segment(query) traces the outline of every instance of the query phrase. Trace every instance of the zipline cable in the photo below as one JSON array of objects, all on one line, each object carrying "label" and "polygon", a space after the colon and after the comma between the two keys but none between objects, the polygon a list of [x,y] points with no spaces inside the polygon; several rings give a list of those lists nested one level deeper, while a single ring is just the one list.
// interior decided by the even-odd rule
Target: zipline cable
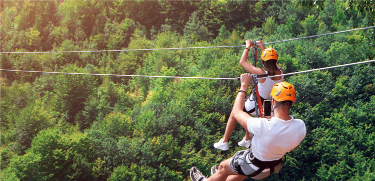
[{"label": "zipline cable", "polygon": [[[56,74],[77,75],[84,75],[103,76],[107,76],[128,77],[141,77],[162,78],[171,78],[176,79],[174,78],[181,79],[203,79],[222,80],[238,80],[238,78],[222,78],[202,77],[190,77],[170,76],[161,76],[141,75],[128,75],[108,74],[102,74],[82,73],[77,73],[57,72],[50,72],[38,71],[20,70],[0,69],[0,71],[17,72],[39,73],[50,74]],[[368,61],[358,62],[340,65],[327,67],[314,69],[296,72],[288,73],[279,75],[263,77],[259,77],[256,79],[262,79],[275,77],[282,76],[286,76],[304,73],[329,69],[342,67],[355,65],[367,63],[375,62],[375,60],[370,60]]]},{"label": "zipline cable", "polygon": [[[118,52],[137,51],[145,51],[164,50],[174,50],[191,49],[195,49],[214,48],[227,48],[242,47],[246,45],[238,45],[236,46],[222,46],[202,47],[194,47],[174,48],[164,48],[144,49],[135,49],[115,50],[101,50],[81,51],[65,51],[45,52],[0,52],[0,54],[7,54],[11,53],[16,54],[35,54],[39,53],[43,54],[48,53],[85,53],[104,52]],[[348,30],[334,32],[316,35],[309,36],[284,40],[283,40],[272,42],[262,44],[258,44],[258,45],[262,45],[271,44],[277,43],[290,41],[304,39],[316,37],[329,35],[354,31],[360,30],[364,30],[368,29],[375,28],[375,26],[371,26],[369,27],[359,28]]]},{"label": "zipline cable", "polygon": [[0,52],[0,54],[10,53],[21,54],[35,54],[39,53],[43,54],[48,53],[85,53],[104,52],[118,52],[137,51],[144,51],[163,50],[172,50],[191,49],[195,49],[214,48],[226,48],[237,47],[241,47],[242,45],[240,46],[222,46],[204,47],[194,47],[176,48],[164,48],[146,49],[134,49],[116,50],[101,50],[83,51],[65,51],[47,52]]},{"label": "zipline cable", "polygon": [[256,44],[259,45],[264,45],[278,43],[290,41],[304,39],[317,37],[322,36],[337,34],[342,33],[349,32],[353,31],[362,30],[368,29],[375,28],[375,26],[369,26],[371,27],[360,28],[348,30],[339,31],[335,32],[328,33],[316,35],[314,35],[303,37],[290,39],[278,41],[266,43],[260,44]]},{"label": "zipline cable", "polygon": [[171,76],[160,76],[142,75],[128,75],[110,74],[102,74],[84,73],[76,73],[58,72],[50,72],[38,71],[20,70],[14,70],[4,69],[0,69],[0,71],[17,72],[37,73],[52,74],[56,74],[75,75],[83,75],[102,76],[107,76],[126,77],[141,77],[160,78],[175,78],[194,79],[207,79],[226,80],[237,80],[237,78],[219,78],[201,77],[189,77]]},{"label": "zipline cable", "polygon": [[329,69],[342,67],[355,65],[367,63],[375,62],[375,60],[368,60],[370,61],[357,62],[353,63],[345,64],[334,66],[327,67],[314,69],[302,71],[289,73],[279,75],[263,77],[257,78],[258,79],[262,79],[276,77],[283,76],[287,76],[296,74],[305,73],[316,71],[324,70]]}]

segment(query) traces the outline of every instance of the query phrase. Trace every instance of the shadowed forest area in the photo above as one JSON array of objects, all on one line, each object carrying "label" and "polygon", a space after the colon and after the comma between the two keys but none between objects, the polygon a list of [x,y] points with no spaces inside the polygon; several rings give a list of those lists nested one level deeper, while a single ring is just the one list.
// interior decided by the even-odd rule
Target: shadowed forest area
[{"label": "shadowed forest area", "polygon": [[[244,130],[238,124],[230,139],[230,151],[215,150],[213,144],[219,141],[224,132],[240,82],[231,80],[180,79],[51,74],[1,71],[1,180],[151,180],[189,180],[189,170],[194,165],[206,175],[210,175],[210,168],[243,149],[237,145],[244,135]],[[375,26],[374,2],[365,1],[240,1],[45,1],[1,1],[0,47],[2,52],[57,52],[53,53],[0,53],[1,69],[132,75],[150,75],[196,77],[225,77],[234,78],[245,72],[239,63],[244,47],[145,51],[64,53],[64,51],[147,49],[181,47],[203,47],[240,45],[247,39],[269,42],[364,27]],[[307,128],[307,136],[296,150],[287,154],[287,160],[282,170],[263,180],[375,180],[375,64],[357,65],[289,76],[284,79],[295,86],[297,101],[292,108],[292,115],[305,121]],[[278,63],[287,73],[375,59],[375,29],[368,29],[268,45],[277,50],[279,58]]]}]

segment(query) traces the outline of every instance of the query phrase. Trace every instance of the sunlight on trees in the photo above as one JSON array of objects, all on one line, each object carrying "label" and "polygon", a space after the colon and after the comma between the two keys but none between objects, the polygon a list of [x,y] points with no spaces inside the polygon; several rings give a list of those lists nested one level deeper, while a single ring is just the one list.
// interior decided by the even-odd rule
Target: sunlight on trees
[{"label": "sunlight on trees", "polygon": [[[223,80],[178,79],[50,74],[1,71],[1,107],[1,169],[0,180],[189,180],[188,170],[195,165],[206,175],[210,175],[208,170],[241,149],[236,143],[243,138],[244,131],[240,126],[236,127],[229,141],[230,151],[223,152],[213,148],[213,143],[219,140],[224,132],[239,85],[239,81]],[[12,52],[102,50],[145,49],[180,47],[208,47],[226,45],[240,45],[247,39],[269,42],[362,27],[374,26],[373,2],[363,1],[174,1],[28,1],[1,1],[0,47],[3,52]],[[305,121],[308,132],[304,141],[298,149],[288,154],[284,169],[264,180],[374,180],[375,162],[375,126],[375,68],[373,63],[351,66],[284,77],[286,81],[292,83],[296,90],[297,100],[292,109],[292,115]],[[1,69],[10,69],[131,75],[153,75],[187,77],[237,77],[246,71],[238,63],[243,51],[241,47],[200,49],[148,51],[28,54],[0,53]],[[267,45],[276,49],[279,57],[278,63],[287,73],[374,59],[374,30],[370,29]]]}]

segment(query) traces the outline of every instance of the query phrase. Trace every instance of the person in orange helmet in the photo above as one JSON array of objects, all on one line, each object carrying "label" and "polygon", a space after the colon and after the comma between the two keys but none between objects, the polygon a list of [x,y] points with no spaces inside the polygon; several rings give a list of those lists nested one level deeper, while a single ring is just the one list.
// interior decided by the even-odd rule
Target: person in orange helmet
[{"label": "person in orange helmet", "polygon": [[[265,48],[262,41],[257,42],[259,48],[262,49],[261,59],[262,61],[263,69],[255,67],[247,61],[248,54],[251,47],[255,45],[252,40],[246,40],[246,47],[244,51],[240,60],[240,64],[251,74],[267,74],[271,76],[276,75],[280,75],[284,73],[283,69],[277,65],[278,58],[276,50],[272,48]],[[270,93],[273,85],[283,81],[283,76],[263,79],[258,79],[258,92],[260,96],[262,103],[265,99],[270,100]],[[229,138],[234,129],[235,129],[236,123],[232,114],[231,114],[229,118],[223,138],[218,142],[214,144],[214,147],[221,150],[228,150],[229,148],[228,144]],[[244,106],[244,111],[250,114],[254,115],[256,109],[255,104],[254,95],[251,94],[246,97],[246,100]],[[246,133],[242,140],[238,144],[239,146],[244,147],[249,147],[251,143],[251,139],[252,135],[247,132]]]},{"label": "person in orange helmet", "polygon": [[293,118],[289,113],[292,106],[296,100],[294,86],[286,82],[281,82],[274,85],[270,93],[272,106],[272,110],[275,116],[268,120],[267,118],[255,118],[243,111],[245,101],[246,91],[251,80],[250,73],[241,74],[241,88],[236,97],[232,112],[234,117],[244,129],[254,135],[251,146],[246,150],[239,151],[232,157],[221,162],[218,168],[216,165],[211,168],[211,176],[207,178],[195,167],[190,168],[190,176],[192,181],[206,181],[239,180],[243,180],[247,177],[255,179],[263,179],[273,173],[279,172],[285,162],[285,154],[297,148],[305,137],[306,133],[306,125],[302,120]]}]

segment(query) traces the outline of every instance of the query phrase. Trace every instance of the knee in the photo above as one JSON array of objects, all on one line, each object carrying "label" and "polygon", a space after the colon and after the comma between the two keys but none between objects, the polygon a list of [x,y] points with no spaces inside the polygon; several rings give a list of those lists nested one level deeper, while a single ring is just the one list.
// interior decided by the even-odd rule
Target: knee
[{"label": "knee", "polygon": [[232,171],[231,166],[230,168],[230,163],[231,159],[228,159],[223,161],[219,164],[217,172],[219,172],[221,174],[226,174],[228,175],[229,173],[229,176]]},{"label": "knee", "polygon": [[221,162],[218,168],[219,173],[220,172],[224,172],[226,168],[226,166],[224,162]]},{"label": "knee", "polygon": [[230,116],[230,117],[234,117],[234,114],[232,110]]}]

